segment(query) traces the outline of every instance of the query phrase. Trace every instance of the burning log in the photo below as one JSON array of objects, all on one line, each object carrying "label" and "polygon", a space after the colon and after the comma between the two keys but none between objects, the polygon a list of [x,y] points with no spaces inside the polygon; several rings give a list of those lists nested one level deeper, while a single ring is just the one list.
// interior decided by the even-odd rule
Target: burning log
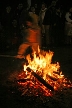
[{"label": "burning log", "polygon": [[30,80],[31,79],[20,79],[16,81],[19,82],[23,83]]},{"label": "burning log", "polygon": [[55,71],[52,73],[60,75],[60,72],[55,72]]},{"label": "burning log", "polygon": [[54,81],[57,81],[58,79],[49,75],[47,75],[47,77]]},{"label": "burning log", "polygon": [[54,88],[49,84],[42,78],[32,70],[29,68],[27,68],[27,71],[31,72],[31,73],[34,77],[38,79],[38,81],[39,81],[46,87],[52,91],[54,91]]},{"label": "burning log", "polygon": [[52,91],[54,91],[54,88],[49,84],[42,78],[34,72],[30,73],[35,77],[45,86]]}]

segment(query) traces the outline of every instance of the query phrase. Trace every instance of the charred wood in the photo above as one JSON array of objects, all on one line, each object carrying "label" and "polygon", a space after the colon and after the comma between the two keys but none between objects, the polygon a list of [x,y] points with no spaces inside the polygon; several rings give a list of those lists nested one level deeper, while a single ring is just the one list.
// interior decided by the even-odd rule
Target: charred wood
[{"label": "charred wood", "polygon": [[32,70],[29,68],[27,68],[27,71],[31,72],[32,75],[36,78],[37,78],[38,82],[39,81],[46,87],[52,91],[54,91],[54,88],[49,84],[42,78]]},{"label": "charred wood", "polygon": [[47,75],[47,77],[54,81],[57,81],[58,79],[49,75]]}]

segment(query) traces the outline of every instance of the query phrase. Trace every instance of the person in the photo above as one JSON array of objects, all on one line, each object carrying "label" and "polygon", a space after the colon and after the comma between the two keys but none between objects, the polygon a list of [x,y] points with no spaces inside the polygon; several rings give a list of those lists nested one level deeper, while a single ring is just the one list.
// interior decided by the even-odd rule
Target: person
[{"label": "person", "polygon": [[65,19],[66,20],[65,23],[65,30],[66,40],[66,44],[71,44],[72,32],[72,7],[70,7],[68,12],[66,12]]},{"label": "person", "polygon": [[49,47],[49,46],[51,43],[51,26],[54,22],[54,18],[55,12],[56,2],[58,1],[52,1],[50,6],[47,8],[43,22],[43,24],[45,28],[45,47]]},{"label": "person", "polygon": [[26,52],[29,47],[31,47],[31,49],[35,51],[37,54],[38,52],[39,38],[40,32],[38,32],[38,29],[34,26],[33,25],[33,19],[30,17],[29,17],[26,22],[27,27],[23,29],[25,30],[22,32],[24,32],[23,35],[24,35],[23,38],[23,43],[19,46],[18,53],[16,57],[17,58],[24,58],[26,56]]},{"label": "person", "polygon": [[43,22],[45,15],[47,9],[45,3],[42,3],[41,9],[39,13],[39,17],[40,23],[42,34],[45,34],[45,29],[43,23]]},{"label": "person", "polygon": [[36,15],[39,15],[39,7],[37,3],[35,3],[34,8],[35,6],[35,11]]},{"label": "person", "polygon": [[17,7],[14,11],[14,18],[17,22],[17,23],[19,27],[19,22],[20,18],[23,8],[23,4],[21,2],[20,5],[19,3]]},{"label": "person", "polygon": [[62,31],[63,30],[62,25],[62,14],[61,9],[58,5],[58,7],[56,7],[56,11],[54,16],[53,14],[54,18],[54,20],[52,24],[52,33],[51,33],[54,43],[52,43],[56,46],[63,44],[62,43],[63,38]]},{"label": "person", "polygon": [[35,9],[36,8],[32,7],[31,8],[29,12],[29,14],[33,20],[34,25],[38,26],[39,18],[37,14],[36,16]]},{"label": "person", "polygon": [[22,11],[21,12],[19,20],[20,29],[21,29],[26,26],[26,20],[27,20],[29,16],[28,5],[24,6]]},{"label": "person", "polygon": [[39,26],[39,16],[34,12],[36,12],[34,7],[31,7],[30,11],[29,12],[29,16],[32,18],[33,22],[33,26],[32,24],[33,28],[35,28],[37,32],[39,38],[38,39],[39,46],[41,49],[41,36],[40,31],[41,33],[41,28]]}]

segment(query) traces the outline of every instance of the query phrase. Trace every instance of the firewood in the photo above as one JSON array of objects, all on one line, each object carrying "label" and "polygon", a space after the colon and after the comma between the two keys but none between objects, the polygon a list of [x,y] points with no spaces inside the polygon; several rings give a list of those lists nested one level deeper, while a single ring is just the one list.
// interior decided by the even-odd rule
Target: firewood
[{"label": "firewood", "polygon": [[52,73],[60,75],[60,72],[55,72],[55,71]]},{"label": "firewood", "polygon": [[23,83],[30,80],[31,79],[20,79],[16,81],[19,82]]},{"label": "firewood", "polygon": [[25,89],[21,95],[21,96],[25,95],[28,90],[29,89]]},{"label": "firewood", "polygon": [[49,75],[47,75],[47,77],[54,81],[57,81],[59,79],[54,77],[53,77]]},{"label": "firewood", "polygon": [[52,91],[54,91],[54,88],[49,84],[42,78],[32,70],[29,68],[27,68],[27,71],[31,72],[31,73],[34,77],[38,79],[38,81],[39,81],[46,87]]}]

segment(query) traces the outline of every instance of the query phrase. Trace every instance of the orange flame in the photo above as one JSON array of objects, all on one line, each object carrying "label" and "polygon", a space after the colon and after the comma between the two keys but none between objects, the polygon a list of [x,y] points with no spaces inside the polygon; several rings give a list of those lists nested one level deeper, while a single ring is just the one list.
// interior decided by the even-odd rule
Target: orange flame
[{"label": "orange flame", "polygon": [[[27,67],[30,67],[34,72],[38,72],[38,74],[42,75],[44,80],[47,80],[47,75],[49,75],[53,77],[60,78],[64,77],[62,74],[62,72],[59,72],[60,67],[58,62],[53,64],[52,62],[53,52],[49,51],[50,52],[45,52],[43,51],[41,55],[40,51],[40,49],[38,55],[39,53],[38,57],[34,51],[33,55],[33,59],[32,61],[30,56],[29,54],[26,58],[28,61],[28,65],[26,65],[28,66],[24,65],[24,70],[26,73],[27,75],[27,69],[26,71]],[[58,72],[61,74],[55,74],[52,72]]]}]

